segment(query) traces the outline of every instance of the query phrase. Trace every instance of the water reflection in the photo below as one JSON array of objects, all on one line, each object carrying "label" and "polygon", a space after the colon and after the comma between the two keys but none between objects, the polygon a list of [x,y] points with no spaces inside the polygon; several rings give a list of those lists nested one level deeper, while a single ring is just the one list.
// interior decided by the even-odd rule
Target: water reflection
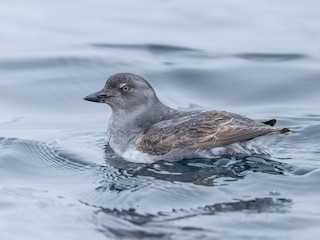
[{"label": "water reflection", "polygon": [[[132,178],[140,177],[142,176],[172,182],[186,182],[204,186],[212,186],[225,184],[229,181],[235,181],[243,178],[248,174],[255,172],[278,175],[287,175],[294,170],[294,167],[288,164],[276,161],[263,156],[245,155],[241,155],[232,157],[228,156],[214,159],[200,159],[184,160],[176,162],[160,161],[150,164],[133,163],[126,161],[114,153],[108,145],[105,148],[105,160],[107,164],[107,169],[111,166],[121,172],[125,176]],[[110,181],[106,181],[109,186],[110,186]],[[123,182],[121,186],[123,189]],[[119,188],[115,188],[119,191]]]},{"label": "water reflection", "polygon": [[[170,226],[170,222],[180,220],[202,216],[210,215],[214,215],[222,213],[239,212],[245,211],[248,214],[267,213],[285,213],[289,211],[292,204],[292,200],[284,198],[254,198],[256,199],[244,200],[236,200],[231,202],[219,203],[204,206],[193,209],[172,209],[172,211],[166,212],[159,212],[156,214],[145,214],[139,213],[134,209],[130,209],[126,210],[122,209],[110,209],[101,207],[95,212],[97,221],[101,222],[106,221],[110,224],[103,224],[101,231],[112,237],[120,237],[137,238],[146,237],[154,239],[155,238],[162,238],[170,234],[176,234],[181,235],[181,232],[188,232],[190,229],[195,235],[199,231],[211,232],[212,230],[186,226],[182,227],[176,226]],[[111,223],[110,218],[121,219],[123,226],[119,229],[119,223]],[[122,227],[130,225],[129,230]],[[144,226],[148,226],[148,228],[144,228]],[[152,231],[148,230],[145,229],[152,229]]]}]

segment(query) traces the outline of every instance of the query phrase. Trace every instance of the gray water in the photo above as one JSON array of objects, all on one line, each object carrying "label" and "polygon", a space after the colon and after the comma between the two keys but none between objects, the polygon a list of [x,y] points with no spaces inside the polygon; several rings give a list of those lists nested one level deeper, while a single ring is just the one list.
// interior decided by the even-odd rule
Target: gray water
[{"label": "gray water", "polygon": [[[37,239],[278,239],[318,239],[320,232],[320,106],[320,13],[320,1],[297,1],[293,0],[223,1],[154,1],[146,0],[132,1],[100,0],[82,1],[0,0],[0,240]],[[107,144],[106,131],[110,110],[107,106],[83,101],[82,97],[102,88],[107,77],[118,72],[132,72],[143,76],[154,86],[160,99],[169,106],[183,110],[206,109],[224,110],[242,114],[258,120],[277,118],[279,127],[290,127],[293,133],[274,144],[271,158],[254,156],[173,162],[161,161],[151,165],[130,164],[114,154]]]}]

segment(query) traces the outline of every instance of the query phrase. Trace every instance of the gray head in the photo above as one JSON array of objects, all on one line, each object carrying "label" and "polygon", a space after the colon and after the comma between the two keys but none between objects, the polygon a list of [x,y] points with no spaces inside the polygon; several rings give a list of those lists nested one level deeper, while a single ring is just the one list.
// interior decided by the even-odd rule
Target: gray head
[{"label": "gray head", "polygon": [[104,88],[97,92],[91,94],[84,98],[84,100],[101,103],[106,103],[115,111],[119,110],[132,111],[144,105],[151,105],[155,103],[159,103],[159,101],[152,86],[144,79],[140,76],[134,74],[128,73],[119,73],[110,77],[107,81]]}]

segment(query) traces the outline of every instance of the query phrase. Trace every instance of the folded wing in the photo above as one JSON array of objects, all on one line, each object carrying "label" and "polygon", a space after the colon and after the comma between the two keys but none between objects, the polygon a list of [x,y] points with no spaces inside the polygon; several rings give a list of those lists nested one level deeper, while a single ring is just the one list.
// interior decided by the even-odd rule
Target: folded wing
[{"label": "folded wing", "polygon": [[183,148],[192,149],[204,149],[228,145],[237,142],[245,141],[263,135],[279,131],[277,129],[262,123],[260,123],[242,116],[225,112],[211,111],[207,112],[203,112],[183,113],[168,120],[164,120],[152,126],[135,142],[138,149],[149,154],[162,155],[167,153],[174,149],[179,149]]}]

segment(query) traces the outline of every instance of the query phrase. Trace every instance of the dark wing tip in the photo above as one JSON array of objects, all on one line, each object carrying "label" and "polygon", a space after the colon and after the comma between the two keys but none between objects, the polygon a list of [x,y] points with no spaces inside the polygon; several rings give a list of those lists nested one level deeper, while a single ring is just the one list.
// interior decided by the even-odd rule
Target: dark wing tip
[{"label": "dark wing tip", "polygon": [[273,119],[269,120],[265,122],[262,123],[270,126],[274,126],[276,123],[276,119]]}]

